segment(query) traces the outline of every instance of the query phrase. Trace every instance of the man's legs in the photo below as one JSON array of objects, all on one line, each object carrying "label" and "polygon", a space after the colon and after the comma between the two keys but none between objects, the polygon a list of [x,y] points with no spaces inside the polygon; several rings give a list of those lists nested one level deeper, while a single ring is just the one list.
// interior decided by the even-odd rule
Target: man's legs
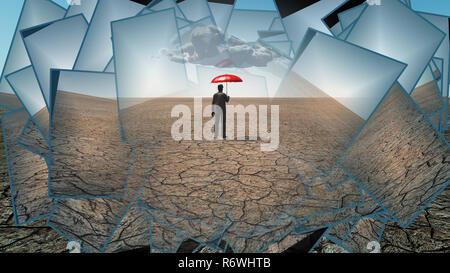
[{"label": "man's legs", "polygon": [[226,109],[221,110],[223,111],[222,120],[223,125],[222,128],[223,132],[222,130],[223,134],[223,139],[226,140]]},{"label": "man's legs", "polygon": [[213,110],[215,114],[215,127],[214,138],[217,139],[219,135],[221,120],[222,119],[223,121],[223,114],[222,110],[220,106],[214,105],[213,108]]}]

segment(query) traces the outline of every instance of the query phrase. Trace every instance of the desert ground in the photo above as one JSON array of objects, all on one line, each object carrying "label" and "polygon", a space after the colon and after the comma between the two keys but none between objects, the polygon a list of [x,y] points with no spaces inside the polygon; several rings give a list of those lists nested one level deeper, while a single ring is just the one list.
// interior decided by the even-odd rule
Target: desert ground
[{"label": "desert ground", "polygon": [[450,149],[444,138],[439,135],[425,119],[423,115],[401,89],[394,87],[383,101],[378,109],[352,144],[345,156],[340,161],[343,167],[356,179],[403,225],[407,225],[409,221],[445,187],[450,179],[450,163],[448,159]]},{"label": "desert ground", "polygon": [[[125,136],[136,135],[145,135],[145,140],[158,135],[161,142],[158,148],[150,176],[140,196],[137,206],[155,220],[167,224],[186,233],[186,237],[205,242],[213,241],[227,232],[228,240],[241,240],[246,237],[267,236],[267,240],[252,240],[260,244],[252,244],[234,251],[257,251],[266,247],[258,242],[271,241],[271,236],[279,236],[291,229],[294,221],[278,230],[274,230],[283,212],[300,204],[309,197],[307,186],[301,182],[294,165],[290,163],[289,150],[283,147],[297,135],[290,132],[295,124],[290,123],[295,117],[309,116],[313,123],[299,129],[312,134],[314,128],[324,128],[318,132],[323,133],[327,126],[336,131],[343,130],[342,126],[346,121],[336,122],[341,111],[344,117],[350,114],[330,99],[299,99],[302,111],[296,113],[297,103],[290,99],[270,100],[259,98],[254,99],[246,98],[232,99],[232,105],[280,105],[281,135],[290,135],[274,152],[262,152],[260,146],[263,140],[189,141],[174,141],[170,136],[171,124],[177,119],[170,116],[172,107],[179,104],[188,105],[193,110],[192,99],[175,98],[153,99],[121,111],[122,131]],[[69,224],[72,205],[84,210],[89,207],[97,207],[95,213],[101,211],[100,206],[110,207],[115,206],[122,208],[123,203],[112,205],[113,201],[107,200],[108,205],[100,204],[96,201],[75,201],[65,200],[58,203],[50,221],[51,225],[89,245],[89,251],[98,251],[104,242],[91,242],[92,238],[76,235],[89,233],[89,228],[100,225],[92,213],[81,214],[76,223],[87,222],[84,228],[74,223]],[[98,117],[105,109],[114,103],[104,99],[98,99],[95,108],[88,104],[94,99],[61,92],[63,98],[70,98],[70,105],[79,104],[77,113],[88,111],[93,118],[81,124],[78,120],[89,115],[74,118],[71,109],[54,117],[62,120],[66,116],[72,120],[68,125],[62,123],[54,125],[55,130],[62,128],[68,131],[63,139],[68,146],[72,141],[76,151],[79,139],[85,145],[84,149],[93,150],[83,138],[78,139],[79,131],[88,132],[97,130],[99,124]],[[331,121],[325,125],[311,117],[325,117],[320,112],[330,113]],[[99,141],[94,140],[94,147],[99,142],[105,142],[105,134],[91,134],[93,138],[97,135]],[[109,183],[108,178],[99,178],[96,183]],[[354,187],[346,190],[356,191],[355,195],[359,198],[359,189]],[[83,183],[71,182],[77,188],[83,188]],[[301,212],[299,218],[309,216],[308,212]],[[78,168],[77,161],[71,160],[74,169]],[[211,99],[204,99],[203,104],[208,105]],[[184,221],[173,224],[173,218]],[[325,206],[324,211],[335,209],[334,203],[331,209]],[[66,102],[60,100],[61,110]],[[110,220],[101,221],[114,223],[112,215]],[[308,136],[309,140],[314,141],[315,136]],[[327,139],[335,134],[326,133]],[[129,178],[134,177],[134,173],[130,171]],[[271,230],[262,234],[261,229]],[[67,151],[60,147],[60,153]],[[126,120],[131,109],[130,119]],[[338,193],[345,196],[348,192]],[[339,142],[341,137],[335,137]],[[57,152],[55,158],[60,158]],[[134,129],[130,135],[130,128]],[[52,147],[54,142],[52,133]],[[103,165],[102,169],[109,169]],[[109,158],[109,162],[115,162]]]},{"label": "desert ground", "polygon": [[[274,152],[260,152],[262,140],[250,141],[174,141],[170,136],[170,126],[177,118],[169,118],[173,105],[186,104],[192,108],[192,99],[163,99],[151,100],[121,111],[122,133],[129,139],[139,136],[138,131],[146,132],[146,138],[161,135],[159,145],[155,146],[153,140],[139,144],[132,151],[136,160],[120,167],[130,170],[129,187],[123,199],[63,200],[59,202],[50,220],[50,224],[71,237],[80,240],[88,251],[96,252],[100,250],[122,215],[126,213],[105,252],[114,252],[148,247],[150,225],[152,232],[152,251],[157,252],[186,252],[194,250],[207,253],[212,246],[225,246],[221,238],[233,243],[233,250],[229,246],[222,251],[251,252],[255,251],[278,252],[306,251],[314,245],[324,231],[323,227],[337,221],[366,217],[381,208],[367,196],[359,194],[359,188],[353,181],[343,182],[348,179],[337,169],[328,176],[315,177],[319,172],[308,164],[312,162],[324,169],[331,168],[339,154],[330,152],[351,140],[350,133],[343,136],[339,133],[358,129],[363,120],[328,98],[269,100],[231,97],[231,104],[280,105],[280,126],[281,146]],[[103,154],[97,150],[117,143],[118,125],[102,116],[118,111],[114,101],[98,98],[93,105],[88,103],[93,100],[62,92],[61,104],[67,103],[75,107],[62,115],[61,124],[65,119],[66,143],[59,147],[61,151],[72,145],[76,147],[67,158],[83,158],[83,153],[94,151],[94,159]],[[387,225],[382,241],[382,252],[448,252],[450,194],[447,188],[406,230],[393,223]],[[67,242],[41,220],[24,227],[14,227],[5,158],[3,149],[1,176],[2,202],[0,232],[0,252],[64,252]],[[378,219],[367,217],[352,231],[361,237],[375,236],[379,227]],[[337,251],[331,242],[320,242],[315,251]],[[101,162],[104,170],[117,167],[120,158],[107,165]],[[329,193],[321,180],[332,186],[341,185]],[[126,111],[131,109],[140,120],[132,120]],[[137,194],[150,170],[152,170],[141,194]],[[106,175],[95,181],[100,184],[110,180]],[[367,225],[373,227],[373,234],[365,234]],[[20,158],[27,158],[34,154],[24,151]],[[208,243],[202,246],[195,242],[196,238]],[[210,104],[210,99],[204,99],[203,106]],[[176,234],[170,227],[184,231]],[[292,214],[282,213],[290,207]],[[78,187],[78,179],[71,182]],[[283,239],[272,244],[274,238]],[[340,213],[323,213],[336,210]],[[302,153],[292,153],[299,148]],[[95,118],[89,121],[92,112]],[[72,172],[80,166],[74,165]],[[366,204],[360,207],[362,199]]]},{"label": "desert ground", "polygon": [[[331,98],[327,97],[317,98],[233,98],[230,92],[231,99],[229,105],[233,106],[242,105],[246,107],[254,104],[257,108],[262,105],[267,105],[268,111],[267,122],[269,130],[271,126],[271,106],[279,105],[279,127],[280,143],[293,157],[300,158],[321,170],[330,171],[353,137],[363,124],[364,120]],[[120,116],[123,136],[125,140],[146,139],[156,136],[169,139],[171,135],[171,125],[179,118],[170,118],[172,108],[177,105],[187,105],[191,110],[191,121],[194,117],[193,98],[157,98],[120,110]],[[202,102],[203,108],[211,104],[211,98],[203,98]],[[248,139],[249,131],[249,116],[246,114],[246,138]],[[234,139],[237,139],[237,115],[234,119]],[[209,121],[211,117],[203,118],[203,124]],[[194,135],[194,123],[192,122],[192,135]]]},{"label": "desert ground", "polygon": [[6,134],[5,141],[5,147],[8,151],[7,158],[9,160],[10,174],[10,181],[13,191],[13,197],[16,213],[17,211],[15,222],[19,224],[25,223],[48,214],[53,206],[54,200],[47,198],[48,186],[48,170],[46,162],[44,158],[17,145],[17,141],[29,118],[25,110],[20,110],[3,116],[4,128]]},{"label": "desert ground", "polygon": [[105,197],[119,197],[124,195],[126,184],[127,171],[129,167],[132,149],[132,145],[127,143],[121,143],[117,118],[117,106],[115,100],[91,97],[62,91],[58,91],[55,100],[55,104],[52,120],[51,143],[51,169],[50,174],[51,184],[49,188],[51,196],[64,197],[88,197],[92,198],[101,196]]},{"label": "desert ground", "polygon": [[413,90],[411,96],[424,112],[427,116],[435,113],[443,107],[443,101],[440,95],[435,82],[434,81],[423,85]]},{"label": "desert ground", "polygon": [[[0,105],[2,105],[3,105],[12,109],[17,109],[23,107],[15,94],[1,93],[0,91]],[[1,110],[1,106],[0,107]]]}]

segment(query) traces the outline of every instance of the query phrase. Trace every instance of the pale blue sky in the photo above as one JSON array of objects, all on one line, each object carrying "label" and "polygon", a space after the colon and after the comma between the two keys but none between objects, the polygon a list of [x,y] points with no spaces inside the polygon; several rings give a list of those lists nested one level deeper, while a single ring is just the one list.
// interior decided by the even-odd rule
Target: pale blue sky
[{"label": "pale blue sky", "polygon": [[0,31],[1,35],[0,40],[0,70],[2,70],[9,48],[16,26],[17,21],[21,11],[23,3],[23,0],[5,0],[1,1],[0,8]]},{"label": "pale blue sky", "polygon": [[[9,50],[10,44],[14,34],[16,27],[17,22],[21,12],[24,0],[2,0],[0,4],[0,71],[2,70]],[[66,0],[52,0],[56,3],[66,8],[67,4]]]},{"label": "pale blue sky", "polygon": [[424,12],[437,14],[439,15],[450,16],[450,1],[448,0],[432,0],[434,1],[426,0],[410,0],[412,8],[415,10]]},{"label": "pale blue sky", "polygon": [[276,8],[275,4],[273,0],[237,0],[235,6],[235,8],[242,9],[250,9],[269,10],[276,10]]}]

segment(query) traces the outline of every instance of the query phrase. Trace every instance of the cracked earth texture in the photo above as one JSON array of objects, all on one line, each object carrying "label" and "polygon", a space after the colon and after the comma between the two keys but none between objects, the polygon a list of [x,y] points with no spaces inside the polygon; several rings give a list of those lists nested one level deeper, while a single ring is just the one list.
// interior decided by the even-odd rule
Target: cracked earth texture
[{"label": "cracked earth texture", "polygon": [[[310,226],[315,228],[329,224],[336,220],[346,219],[350,221],[356,215],[364,216],[378,209],[376,204],[369,201],[367,211],[357,214],[354,206],[358,200],[356,196],[345,198],[331,207],[315,208],[311,215],[340,207],[344,209],[338,213],[306,218],[303,210],[295,206],[291,215],[282,214],[277,217],[278,224],[276,229],[263,231],[255,224],[262,219],[270,219],[275,213],[261,207],[261,212],[252,216],[244,211],[256,207],[245,204],[258,204],[258,199],[263,198],[275,200],[281,196],[258,194],[253,187],[246,186],[245,179],[237,182],[232,179],[240,175],[257,177],[255,168],[238,166],[235,162],[225,166],[230,173],[220,176],[214,173],[215,169],[207,170],[206,180],[213,179],[215,185],[209,189],[201,188],[202,180],[197,187],[188,188],[183,185],[183,190],[179,193],[191,194],[199,200],[210,195],[219,196],[217,215],[207,215],[208,206],[202,206],[201,202],[195,205],[202,209],[193,214],[186,210],[189,206],[181,208],[187,217],[193,216],[202,221],[202,225],[176,217],[149,208],[132,206],[117,228],[120,232],[115,233],[105,252],[116,252],[148,246],[149,232],[138,232],[144,230],[148,231],[149,225],[156,226],[152,231],[156,237],[174,241],[170,245],[156,241],[154,248],[165,246],[161,251],[171,251],[175,248],[186,249],[188,238],[208,234],[203,239],[209,239],[216,244],[220,243],[213,240],[218,229],[227,227],[230,219],[237,220],[237,226],[229,229],[225,235],[229,241],[233,241],[237,251],[251,251],[264,248],[264,252],[279,252],[288,250],[295,244],[309,238],[311,231],[299,229],[297,233],[289,231],[301,221],[303,228]],[[449,252],[450,224],[448,218],[450,214],[450,198],[449,189],[445,189],[415,220],[408,228],[402,229],[394,222],[387,223],[381,242],[382,252]],[[64,252],[68,241],[44,224],[44,219],[19,227],[14,226],[4,149],[2,144],[1,156],[2,164],[0,179],[2,190],[1,201],[0,252]],[[192,173],[185,171],[182,176],[161,179],[162,175],[174,172],[163,160],[159,164],[157,159],[153,179],[148,182],[161,185],[166,182],[192,179],[192,175],[216,164],[195,164],[194,160]],[[299,179],[291,166],[287,164],[277,173],[264,172],[261,180],[262,190],[271,188],[277,176],[285,176],[286,181]],[[156,222],[140,213],[144,212],[164,223],[176,227],[192,227],[185,229],[192,234],[175,234],[178,236],[169,236],[174,231],[165,227],[161,224],[149,224]],[[264,162],[268,170],[289,157],[281,151],[276,151]],[[338,252],[339,247],[323,238],[313,252]],[[207,144],[191,142],[175,147],[167,147],[168,150],[172,150],[174,159],[179,151]],[[321,180],[316,178],[311,173],[311,189],[326,190]],[[198,152],[198,158],[208,157],[210,163],[220,160],[213,156],[222,151],[217,151],[211,154]],[[273,238],[280,237],[281,240],[269,246],[263,246],[260,242],[265,238]],[[231,142],[229,151],[235,151],[237,156],[241,148],[239,142]],[[284,182],[284,187],[280,187],[279,193],[295,188],[292,183]],[[248,230],[249,226],[255,228],[251,236],[242,236],[239,231]],[[286,198],[282,209],[293,204],[297,200]],[[140,197],[155,194],[147,186]],[[169,188],[154,188],[166,191],[163,195],[169,196],[175,192]],[[228,180],[241,190],[238,190],[219,181]],[[198,252],[209,252],[208,247],[199,246]],[[330,174],[342,180],[347,179],[343,174]],[[321,178],[336,185],[336,179]],[[112,224],[108,229],[100,228],[106,235],[111,229]],[[260,151],[256,141],[255,146],[252,152]],[[315,207],[314,202],[321,202],[313,198],[310,207]],[[349,181],[341,186],[354,187]],[[211,229],[208,223],[219,223]],[[86,213],[90,217],[96,217],[95,213]],[[264,224],[268,227],[274,222],[268,221]],[[69,200],[68,202],[81,202],[81,200]],[[351,205],[347,208],[343,206],[346,202]],[[177,200],[173,197],[172,201],[175,205]],[[169,145],[163,141],[161,146]],[[156,207],[161,204],[150,203]],[[159,209],[168,209],[164,206]],[[303,188],[297,185],[297,189]]]}]

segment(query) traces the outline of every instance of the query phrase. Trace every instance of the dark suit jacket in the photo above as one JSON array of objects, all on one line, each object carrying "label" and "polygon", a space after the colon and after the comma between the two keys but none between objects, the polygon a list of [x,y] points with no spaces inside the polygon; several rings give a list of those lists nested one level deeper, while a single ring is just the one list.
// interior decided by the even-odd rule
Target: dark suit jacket
[{"label": "dark suit jacket", "polygon": [[230,99],[231,98],[224,93],[217,92],[219,93],[214,94],[212,103],[213,105],[217,105],[221,107],[222,111],[225,112],[226,108],[226,103],[229,102]]}]

